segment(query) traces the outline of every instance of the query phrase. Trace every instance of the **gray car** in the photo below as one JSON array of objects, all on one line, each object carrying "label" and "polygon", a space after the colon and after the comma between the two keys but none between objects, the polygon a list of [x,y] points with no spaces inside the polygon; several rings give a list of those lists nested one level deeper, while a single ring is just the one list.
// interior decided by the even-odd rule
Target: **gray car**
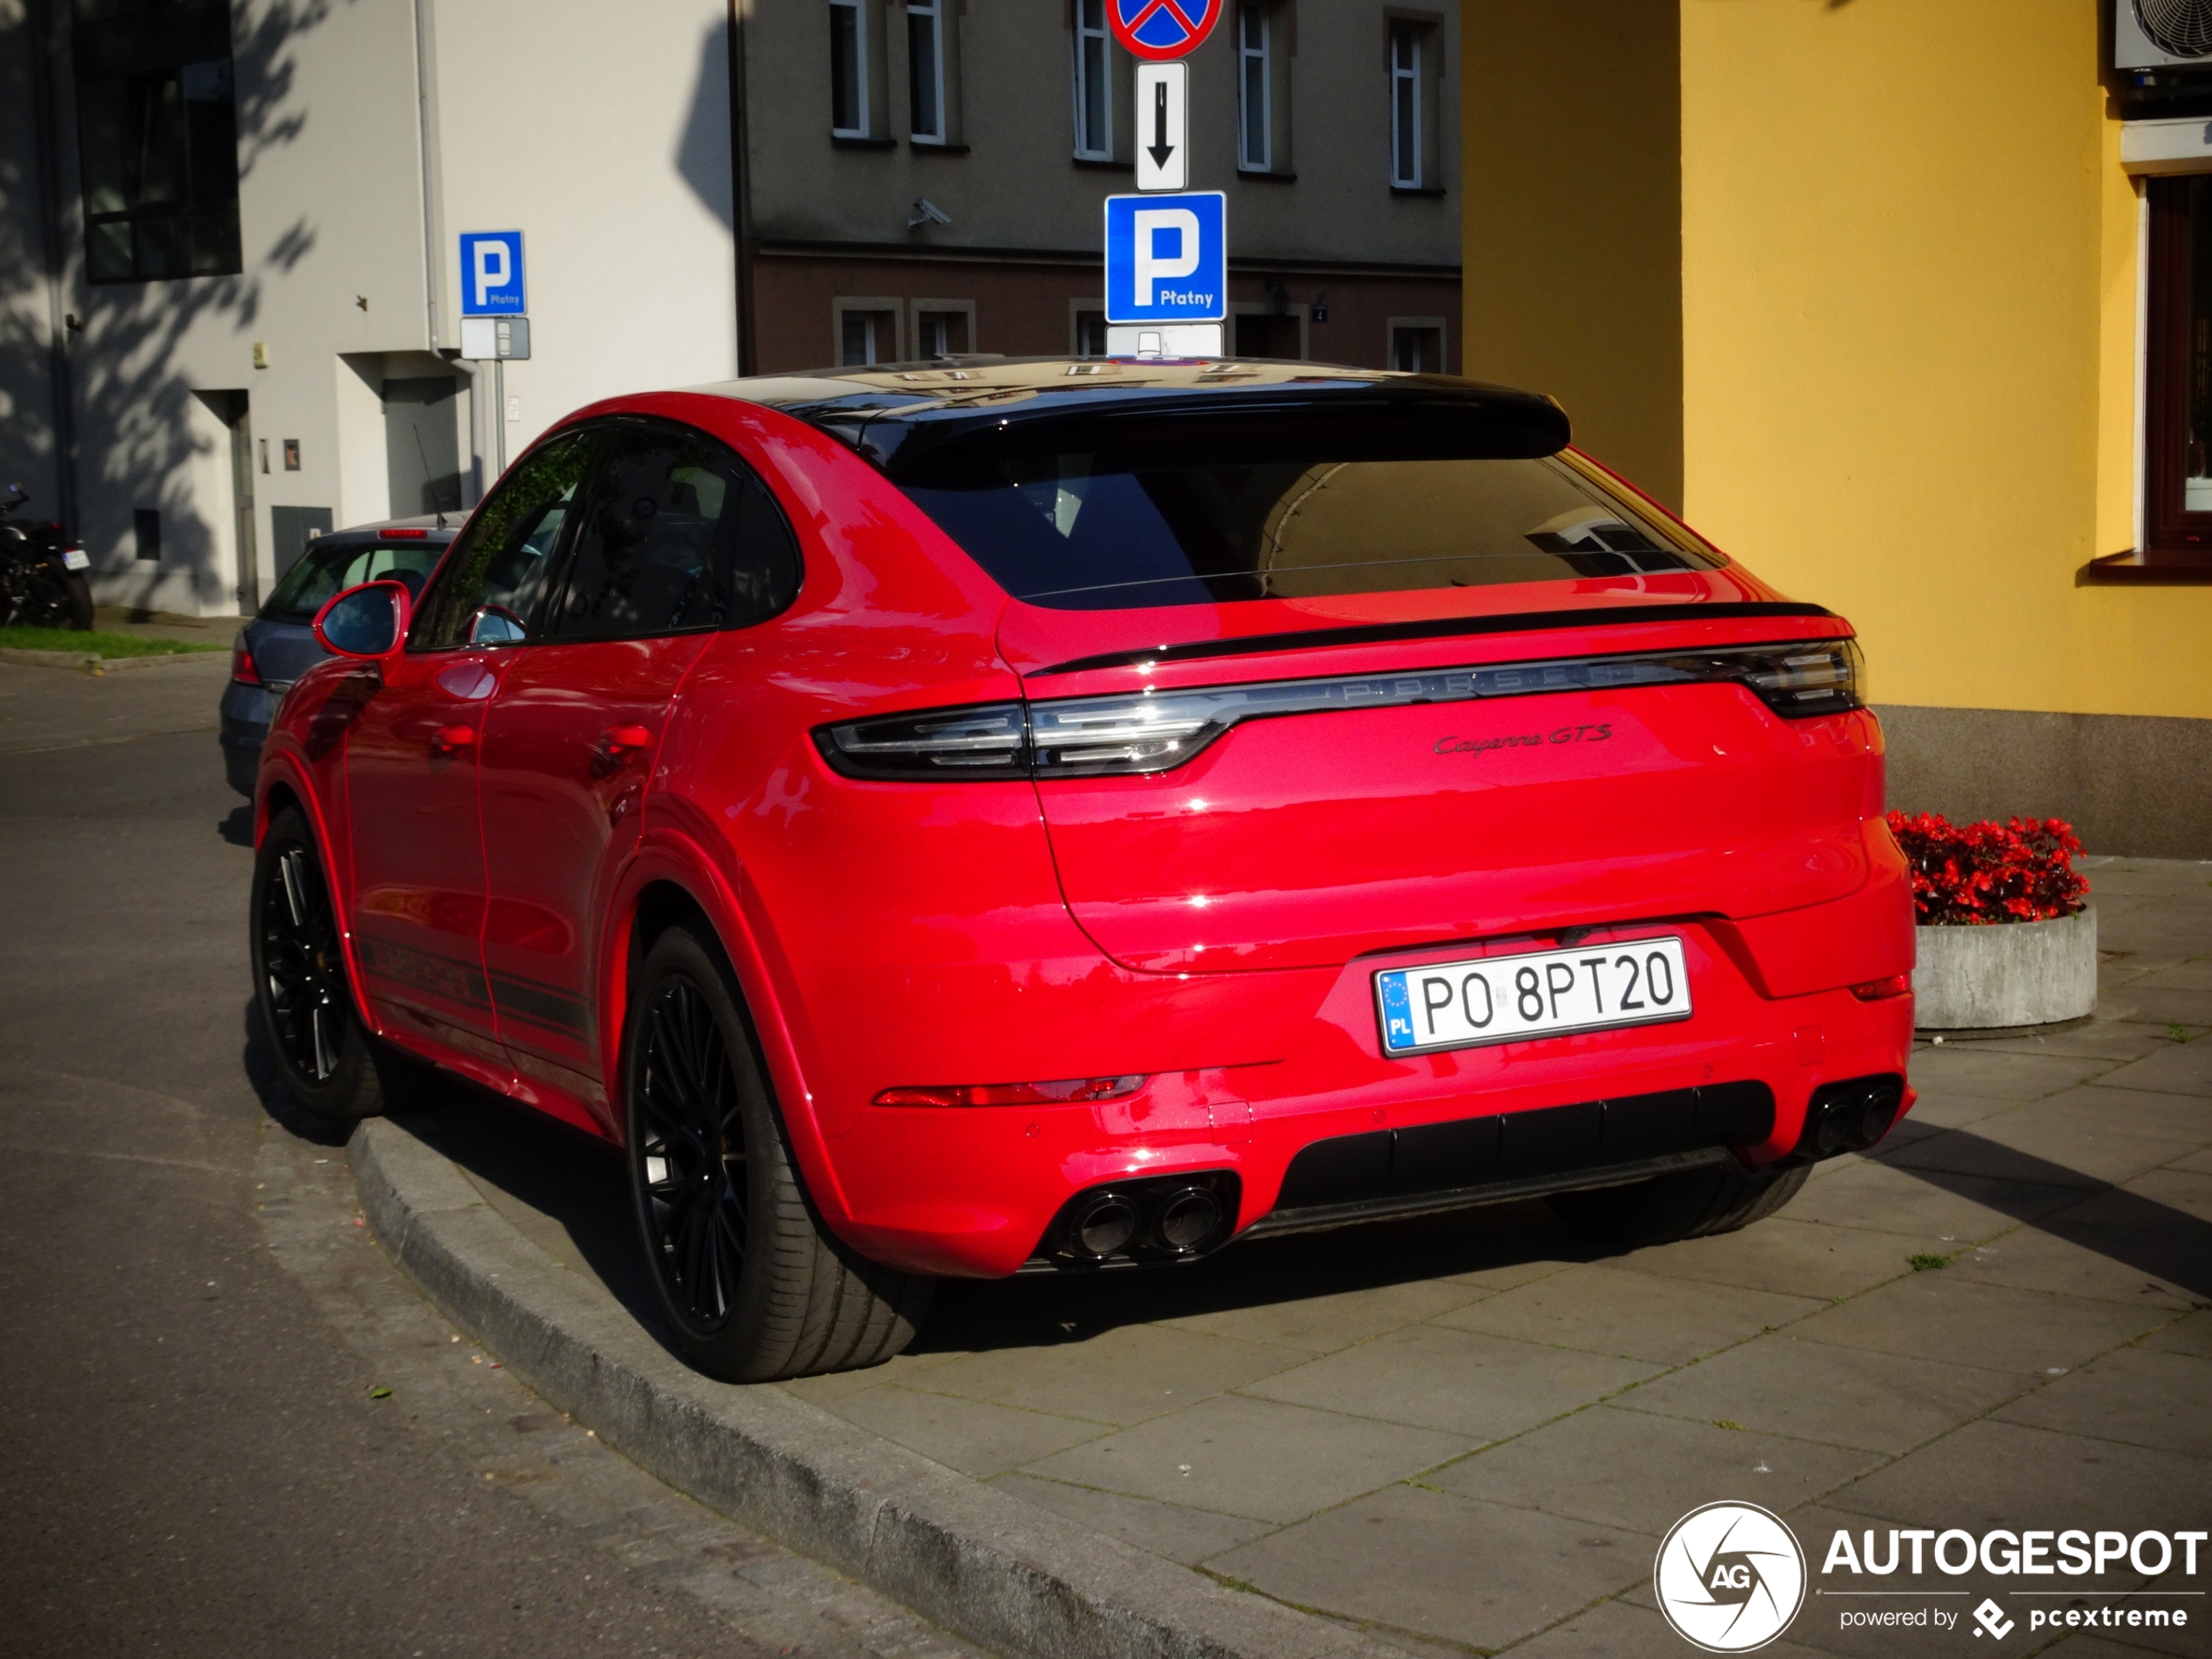
[{"label": "gray car", "polygon": [[458,523],[421,517],[355,527],[316,537],[285,571],[256,616],[240,631],[233,648],[233,677],[221,697],[219,738],[227,782],[249,799],[253,793],[260,752],[276,704],[291,682],[327,655],[309,627],[323,604],[346,588],[381,577],[399,579],[418,596],[425,580],[458,531]]}]

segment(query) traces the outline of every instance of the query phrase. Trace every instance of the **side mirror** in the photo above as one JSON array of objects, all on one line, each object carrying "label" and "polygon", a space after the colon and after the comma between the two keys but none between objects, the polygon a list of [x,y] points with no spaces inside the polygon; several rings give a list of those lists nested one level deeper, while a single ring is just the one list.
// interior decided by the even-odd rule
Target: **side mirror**
[{"label": "side mirror", "polygon": [[468,643],[472,646],[494,646],[523,642],[527,637],[527,631],[519,617],[509,609],[495,604],[487,604],[478,609],[472,617]]},{"label": "side mirror", "polygon": [[395,580],[377,580],[344,590],[326,603],[312,621],[314,637],[327,650],[339,656],[375,659],[392,654],[404,641],[411,615],[412,601],[405,586]]}]

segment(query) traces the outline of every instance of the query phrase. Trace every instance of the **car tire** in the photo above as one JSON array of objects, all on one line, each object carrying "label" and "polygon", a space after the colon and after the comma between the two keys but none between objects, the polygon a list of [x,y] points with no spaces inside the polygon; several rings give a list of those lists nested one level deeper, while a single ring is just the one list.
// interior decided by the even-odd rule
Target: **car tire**
[{"label": "car tire", "polygon": [[1724,1163],[1667,1174],[1625,1185],[1549,1194],[1546,1203],[1574,1231],[1616,1247],[1630,1248],[1737,1231],[1779,1210],[1804,1186],[1811,1170],[1803,1164],[1782,1170],[1747,1170],[1732,1159]]},{"label": "car tire", "polygon": [[309,1115],[329,1123],[348,1123],[421,1102],[428,1089],[431,1070],[376,1039],[361,1019],[348,979],[334,905],[317,846],[303,815],[288,807],[273,817],[257,852],[250,899],[250,950],[257,1002],[280,1077],[293,1098]]},{"label": "car tire", "polygon": [[647,954],[631,1001],[623,1054],[626,1157],[634,1215],[657,1298],[680,1352],[698,1370],[726,1382],[757,1382],[865,1367],[887,1360],[912,1342],[927,1307],[934,1280],[865,1260],[830,1233],[805,1193],[740,998],[719,948],[705,930],[678,923],[662,934]]}]

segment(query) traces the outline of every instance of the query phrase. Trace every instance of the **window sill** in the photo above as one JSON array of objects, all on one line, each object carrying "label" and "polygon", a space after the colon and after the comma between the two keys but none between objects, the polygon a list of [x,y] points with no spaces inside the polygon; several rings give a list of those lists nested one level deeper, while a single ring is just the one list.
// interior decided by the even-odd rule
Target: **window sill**
[{"label": "window sill", "polygon": [[1076,155],[1070,158],[1073,165],[1080,170],[1134,173],[1134,163],[1106,158],[1096,158]]},{"label": "window sill", "polygon": [[971,147],[964,144],[951,144],[940,141],[909,138],[907,143],[909,149],[916,154],[931,153],[942,155],[962,156],[969,153]]},{"label": "window sill", "polygon": [[2212,550],[2180,550],[2128,551],[2094,558],[2077,572],[2076,585],[2212,585]]},{"label": "window sill", "polygon": [[1394,196],[1420,198],[1441,198],[1447,193],[1445,186],[1410,186],[1393,184],[1390,187],[1390,192]]},{"label": "window sill", "polygon": [[1240,168],[1237,176],[1241,179],[1260,182],[1270,182],[1289,184],[1297,182],[1298,175],[1295,172],[1285,171]]},{"label": "window sill", "polygon": [[895,149],[898,142],[895,138],[851,136],[832,133],[833,146],[844,149],[880,151]]}]

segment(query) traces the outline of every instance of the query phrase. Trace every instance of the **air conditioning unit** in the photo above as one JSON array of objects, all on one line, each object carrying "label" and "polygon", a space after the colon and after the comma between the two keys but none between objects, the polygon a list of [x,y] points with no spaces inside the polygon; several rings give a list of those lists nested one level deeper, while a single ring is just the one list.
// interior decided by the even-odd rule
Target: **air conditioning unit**
[{"label": "air conditioning unit", "polygon": [[2164,69],[2212,69],[2212,0],[2114,0],[2114,59],[2115,68],[2121,70]]}]

